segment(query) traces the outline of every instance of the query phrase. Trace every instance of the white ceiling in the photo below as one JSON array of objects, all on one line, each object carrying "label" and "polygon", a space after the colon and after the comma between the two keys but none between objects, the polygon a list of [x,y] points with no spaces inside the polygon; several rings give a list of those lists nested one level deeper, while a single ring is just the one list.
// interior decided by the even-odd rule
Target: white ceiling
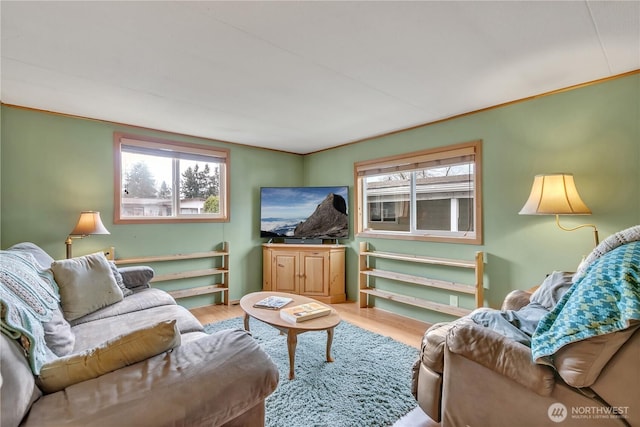
[{"label": "white ceiling", "polygon": [[1,5],[1,102],[6,103],[303,154],[629,71],[640,69],[640,1],[474,1],[345,1],[259,2],[241,1],[39,2],[2,0]]}]

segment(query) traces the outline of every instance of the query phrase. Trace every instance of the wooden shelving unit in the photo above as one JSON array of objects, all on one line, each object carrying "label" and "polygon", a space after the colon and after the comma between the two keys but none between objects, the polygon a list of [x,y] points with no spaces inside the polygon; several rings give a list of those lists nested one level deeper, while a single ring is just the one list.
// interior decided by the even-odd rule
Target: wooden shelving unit
[{"label": "wooden shelving unit", "polygon": [[[369,296],[385,299],[455,316],[463,316],[471,312],[471,310],[457,306],[435,302],[425,299],[379,289],[371,285],[371,278],[381,278],[415,285],[430,288],[445,290],[454,295],[459,294],[466,294],[474,296],[476,308],[484,306],[483,287],[484,263],[483,252],[476,252],[474,260],[467,260],[431,257],[387,252],[372,251],[368,242],[361,242],[359,249],[359,265],[360,287],[359,293],[360,307],[369,307]],[[370,258],[379,258],[397,261],[430,265],[446,266],[456,268],[473,269],[475,277],[474,285],[465,284],[402,273],[393,271],[370,268]]]},{"label": "wooden shelving unit", "polygon": [[[229,246],[228,242],[223,242],[220,250],[179,254],[115,259],[115,248],[111,248],[108,258],[113,260],[118,266],[131,265],[143,265],[157,263],[171,263],[171,267],[177,270],[156,276],[149,282],[153,283],[173,281],[178,281],[184,279],[209,276],[220,279],[214,283],[209,285],[186,288],[168,291],[175,299],[185,298],[195,296],[209,294],[221,293],[222,304],[230,305],[229,294],[229,282],[228,278],[229,268]],[[200,259],[211,258],[214,263],[216,259],[221,259],[219,267],[194,270],[187,270],[180,268],[181,261]]]}]

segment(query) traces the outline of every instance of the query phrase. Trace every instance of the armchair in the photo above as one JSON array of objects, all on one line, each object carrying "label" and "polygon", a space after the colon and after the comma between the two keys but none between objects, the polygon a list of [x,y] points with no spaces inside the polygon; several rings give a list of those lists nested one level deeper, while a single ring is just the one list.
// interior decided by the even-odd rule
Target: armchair
[{"label": "armchair", "polygon": [[[412,392],[423,411],[443,427],[472,426],[537,426],[558,424],[564,426],[619,426],[640,425],[640,408],[637,403],[640,392],[640,367],[637,362],[640,351],[640,310],[640,284],[640,242],[635,238],[623,239],[614,245],[606,240],[599,245],[600,256],[592,258],[592,266],[580,266],[581,276],[555,272],[537,289],[514,291],[507,296],[500,311],[483,308],[452,322],[435,324],[425,332],[419,357],[413,368]],[[604,297],[628,317],[618,319],[611,312],[599,313],[587,303],[582,311],[572,317],[578,323],[595,312],[595,321],[619,325],[605,333],[592,333],[584,338],[568,341],[553,353],[543,357],[536,354],[540,341],[545,339],[544,329],[555,315],[556,323],[566,322],[566,311],[578,300],[592,294],[592,288],[611,293]],[[621,250],[626,250],[625,260],[609,259]],[[626,286],[621,292],[617,287],[622,281]],[[601,301],[594,297],[597,308]],[[633,232],[640,233],[640,225]],[[603,251],[602,244],[610,245]]]}]

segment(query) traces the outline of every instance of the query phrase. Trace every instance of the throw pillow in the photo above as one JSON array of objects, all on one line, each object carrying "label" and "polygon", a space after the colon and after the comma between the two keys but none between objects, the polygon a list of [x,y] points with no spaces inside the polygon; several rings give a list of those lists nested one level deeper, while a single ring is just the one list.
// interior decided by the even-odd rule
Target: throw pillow
[{"label": "throw pillow", "polygon": [[125,286],[133,291],[139,288],[148,288],[150,282],[154,276],[154,270],[148,266],[132,266],[128,267],[122,267],[118,269],[123,279]]},{"label": "throw pillow", "polygon": [[176,325],[176,320],[162,322],[147,328],[137,330],[105,342],[95,348],[76,354],[60,358],[44,365],[40,371],[37,382],[43,392],[50,393],[62,390],[71,385],[97,377],[127,366],[134,364],[176,347],[181,343],[180,333]]},{"label": "throw pillow", "polygon": [[47,347],[57,356],[64,356],[71,353],[75,344],[75,335],[74,335],[70,325],[64,318],[61,310],[59,307],[53,310],[53,316],[48,322],[44,322],[43,325],[45,335],[44,337]]},{"label": "throw pillow", "polygon": [[126,287],[124,283],[123,277],[115,263],[112,261],[108,261],[115,279],[118,286],[121,290],[123,292],[123,296],[126,297],[134,293],[133,292],[133,291]]},{"label": "throw pillow", "polygon": [[65,260],[54,261],[51,266],[55,280],[59,287],[62,309],[67,320],[74,320],[101,308],[115,303],[123,299],[123,293],[117,284],[108,261],[102,251],[93,254]]}]

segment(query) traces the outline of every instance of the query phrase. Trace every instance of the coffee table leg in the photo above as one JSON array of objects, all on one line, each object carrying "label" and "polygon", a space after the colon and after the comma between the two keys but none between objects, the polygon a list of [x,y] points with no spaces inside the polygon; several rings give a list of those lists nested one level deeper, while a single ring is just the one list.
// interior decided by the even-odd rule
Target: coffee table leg
[{"label": "coffee table leg", "polygon": [[250,316],[246,313],[245,312],[244,319],[244,329],[247,331],[249,331],[249,318]]},{"label": "coffee table leg", "polygon": [[289,359],[290,368],[289,373],[289,380],[293,380],[295,376],[294,372],[295,362],[295,354],[297,343],[297,334],[295,330],[289,329],[287,335],[287,340]]},{"label": "coffee table leg", "polygon": [[327,329],[327,339],[326,354],[327,362],[333,362],[334,360],[331,355],[331,347],[333,339],[334,333],[334,328],[329,328],[331,329]]}]

